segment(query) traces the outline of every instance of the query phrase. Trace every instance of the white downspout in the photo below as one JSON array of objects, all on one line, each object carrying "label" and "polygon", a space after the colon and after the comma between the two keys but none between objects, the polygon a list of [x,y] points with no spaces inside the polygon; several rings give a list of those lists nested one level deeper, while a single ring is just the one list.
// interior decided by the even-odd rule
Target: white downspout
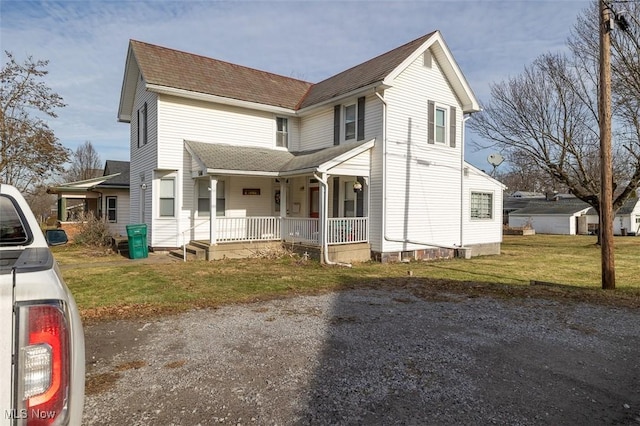
[{"label": "white downspout", "polygon": [[460,248],[464,248],[464,182],[464,166],[465,162],[464,158],[465,150],[465,124],[467,120],[471,118],[471,114],[465,117],[463,112],[462,128],[461,131],[461,158],[460,165],[461,169],[460,174],[460,244],[459,242]]},{"label": "white downspout", "polygon": [[328,235],[327,230],[328,206],[328,183],[326,179],[326,174],[322,173],[320,177],[315,172],[313,176],[314,176],[323,187],[322,196],[320,200],[321,209],[320,216],[320,230],[321,228],[320,237],[321,247],[323,254],[324,262],[328,265],[337,265],[352,268],[351,264],[330,261],[328,253]]},{"label": "white downspout", "polygon": [[383,239],[390,242],[396,242],[413,244],[450,249],[457,249],[460,247],[454,246],[448,246],[439,244],[416,241],[405,239],[398,239],[392,238],[387,235],[386,209],[387,203],[387,179],[386,175],[387,163],[387,108],[388,106],[386,100],[374,88],[374,92],[383,104],[383,133],[382,137],[383,149],[382,179],[383,185],[383,202],[382,215],[383,235]]}]

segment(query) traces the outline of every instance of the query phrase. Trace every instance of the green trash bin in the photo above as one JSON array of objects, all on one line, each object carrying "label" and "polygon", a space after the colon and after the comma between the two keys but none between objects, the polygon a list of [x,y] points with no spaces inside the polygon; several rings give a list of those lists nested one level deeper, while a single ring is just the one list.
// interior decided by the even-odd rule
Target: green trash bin
[{"label": "green trash bin", "polygon": [[126,225],[128,241],[129,255],[130,259],[140,259],[148,257],[147,232],[147,225],[145,224]]}]

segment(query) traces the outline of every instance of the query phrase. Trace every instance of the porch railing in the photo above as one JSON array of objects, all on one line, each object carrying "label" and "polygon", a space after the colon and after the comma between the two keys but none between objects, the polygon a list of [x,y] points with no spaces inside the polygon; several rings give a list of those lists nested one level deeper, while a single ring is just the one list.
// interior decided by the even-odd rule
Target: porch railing
[{"label": "porch railing", "polygon": [[327,237],[330,245],[366,242],[368,241],[368,217],[352,217],[350,218],[329,218],[327,224],[328,228]]},{"label": "porch railing", "polygon": [[281,240],[280,221],[280,217],[216,217],[216,239],[220,242],[243,241],[262,241]]},{"label": "porch railing", "polygon": [[315,218],[282,218],[283,227],[282,240],[289,242],[293,242],[309,244],[319,244],[319,219]]},{"label": "porch railing", "polygon": [[[216,238],[218,242],[255,241],[267,241],[282,240],[291,242],[316,245],[320,243],[319,226],[319,218],[243,217],[216,217]],[[329,218],[327,224],[328,244],[333,245],[367,242],[369,237],[368,232],[368,217],[356,217],[354,218]]]}]

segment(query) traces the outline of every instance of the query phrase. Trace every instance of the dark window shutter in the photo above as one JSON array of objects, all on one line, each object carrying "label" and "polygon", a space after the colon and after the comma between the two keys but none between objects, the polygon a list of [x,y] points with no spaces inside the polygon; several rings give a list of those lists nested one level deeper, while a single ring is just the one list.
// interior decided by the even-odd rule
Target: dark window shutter
[{"label": "dark window shutter", "polygon": [[432,101],[428,101],[428,143],[430,144],[434,144],[434,125],[435,107],[435,103]]},{"label": "dark window shutter", "polygon": [[334,108],[334,131],[333,144],[335,145],[339,145],[340,143],[340,127],[341,109],[341,105],[336,105]]},{"label": "dark window shutter", "polygon": [[365,97],[359,97],[357,101],[357,140],[364,140],[365,134]]},{"label": "dark window shutter", "polygon": [[362,186],[362,190],[356,193],[356,217],[364,217],[364,178],[358,176],[357,180]]},{"label": "dark window shutter", "polygon": [[450,106],[450,115],[449,119],[450,129],[450,147],[455,148],[456,146],[456,108],[452,106],[451,108]]},{"label": "dark window shutter", "polygon": [[339,207],[340,201],[339,196],[340,182],[340,178],[338,177],[334,177],[333,180],[333,191],[332,198],[333,204],[332,209],[333,215],[331,216],[335,218],[339,216]]}]

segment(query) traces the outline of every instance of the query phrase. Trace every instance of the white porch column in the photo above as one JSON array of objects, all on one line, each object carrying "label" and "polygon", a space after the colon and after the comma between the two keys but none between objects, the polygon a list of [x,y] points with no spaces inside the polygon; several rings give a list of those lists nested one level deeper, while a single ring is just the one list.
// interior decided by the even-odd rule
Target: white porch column
[{"label": "white porch column", "polygon": [[320,188],[319,199],[319,242],[322,250],[326,250],[327,236],[327,223],[329,203],[328,202],[328,179],[329,177],[325,172],[320,175],[322,183],[319,187]]},{"label": "white porch column", "polygon": [[286,179],[281,179],[280,182],[280,216],[284,218],[287,214],[287,188]]},{"label": "white porch column", "polygon": [[218,179],[214,176],[210,176],[209,182],[210,194],[210,227],[209,231],[210,237],[210,245],[216,245],[216,236],[217,200],[217,185]]}]

